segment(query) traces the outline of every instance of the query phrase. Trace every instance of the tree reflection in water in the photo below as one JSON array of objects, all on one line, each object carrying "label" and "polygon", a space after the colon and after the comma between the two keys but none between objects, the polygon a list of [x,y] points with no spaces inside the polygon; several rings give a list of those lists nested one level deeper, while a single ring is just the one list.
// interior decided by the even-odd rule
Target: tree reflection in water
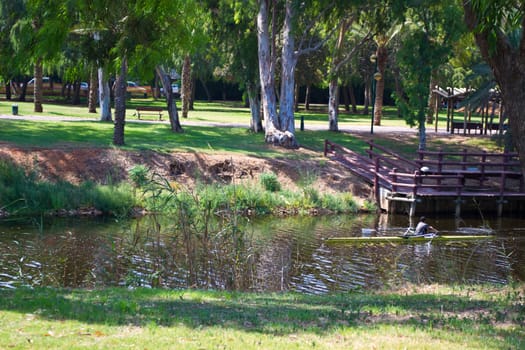
[{"label": "tree reflection in water", "polygon": [[[159,217],[153,215],[132,221],[102,222],[91,220],[56,220],[41,230],[31,226],[1,224],[0,233],[0,288],[8,288],[22,285],[66,287],[140,286],[145,287],[217,289],[247,291],[281,291],[292,290],[310,294],[381,288],[407,283],[472,283],[520,281],[525,280],[525,239],[508,239],[448,244],[391,244],[354,246],[342,245],[325,245],[324,240],[331,236],[359,235],[362,228],[378,225],[365,216],[347,217],[297,217],[281,219],[274,218],[252,221],[246,218],[221,216],[200,217],[196,220],[177,220],[178,216]],[[525,221],[514,221],[507,227],[496,228],[501,235],[516,234],[516,227],[525,227]],[[441,220],[438,226],[445,231],[447,223]]]}]

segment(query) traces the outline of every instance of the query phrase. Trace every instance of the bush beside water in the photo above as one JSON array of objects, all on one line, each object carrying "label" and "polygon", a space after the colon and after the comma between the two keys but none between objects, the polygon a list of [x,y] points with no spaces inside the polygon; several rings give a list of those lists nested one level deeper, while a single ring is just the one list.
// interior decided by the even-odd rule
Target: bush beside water
[{"label": "bush beside water", "polygon": [[[129,215],[134,207],[142,207],[149,211],[167,213],[173,210],[178,210],[173,203],[185,203],[187,210],[198,211],[208,210],[216,213],[231,211],[245,215],[292,214],[307,214],[314,210],[321,210],[337,213],[356,212],[360,209],[350,193],[332,194],[322,194],[308,184],[300,191],[283,190],[275,173],[266,173],[261,175],[259,183],[249,184],[207,185],[201,184],[192,190],[158,175],[152,174],[145,166],[136,166],[129,171],[130,182],[104,185],[87,182],[77,185],[64,181],[53,182],[41,180],[37,169],[27,171],[6,160],[0,160],[0,212],[20,215],[30,215],[69,211],[74,213],[80,209],[93,209],[104,214],[123,216]],[[177,201],[169,201],[175,197]]]}]

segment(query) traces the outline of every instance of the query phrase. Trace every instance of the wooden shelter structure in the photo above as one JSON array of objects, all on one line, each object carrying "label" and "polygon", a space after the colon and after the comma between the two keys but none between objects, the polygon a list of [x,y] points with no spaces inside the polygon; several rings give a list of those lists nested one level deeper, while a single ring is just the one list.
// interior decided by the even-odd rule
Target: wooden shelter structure
[{"label": "wooden shelter structure", "polygon": [[[492,131],[497,131],[502,132],[505,128],[503,110],[499,91],[494,89],[490,91],[480,105],[475,109],[479,109],[481,117],[481,121],[472,121],[472,108],[462,107],[463,117],[459,120],[454,120],[457,105],[475,92],[466,88],[443,88],[436,86],[431,92],[437,96],[435,99],[436,103],[435,110],[435,131],[437,131],[438,125],[438,113],[441,106],[446,106],[447,110],[447,124],[446,128],[447,132],[454,133],[455,130],[464,134],[483,134],[492,133]],[[498,118],[495,120],[496,114]]]}]

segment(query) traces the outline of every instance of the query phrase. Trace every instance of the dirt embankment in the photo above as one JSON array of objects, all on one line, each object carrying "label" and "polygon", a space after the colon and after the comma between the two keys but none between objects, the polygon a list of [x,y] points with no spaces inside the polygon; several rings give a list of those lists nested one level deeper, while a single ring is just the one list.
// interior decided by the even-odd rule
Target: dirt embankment
[{"label": "dirt embankment", "polygon": [[27,168],[36,170],[42,179],[54,181],[61,179],[76,184],[88,180],[104,184],[110,182],[119,182],[127,179],[129,170],[139,164],[144,165],[162,176],[191,188],[197,183],[242,183],[259,181],[259,176],[263,173],[272,172],[276,174],[283,189],[297,190],[306,185],[312,186],[322,193],[351,192],[358,198],[367,198],[370,194],[370,188],[361,182],[341,166],[325,158],[320,154],[304,149],[293,151],[302,153],[306,156],[303,160],[283,158],[261,158],[236,154],[216,153],[212,154],[192,153],[181,153],[163,154],[150,151],[127,151],[110,149],[57,147],[52,149],[40,148],[33,149],[17,147],[3,143],[0,147],[0,158],[7,159]]}]

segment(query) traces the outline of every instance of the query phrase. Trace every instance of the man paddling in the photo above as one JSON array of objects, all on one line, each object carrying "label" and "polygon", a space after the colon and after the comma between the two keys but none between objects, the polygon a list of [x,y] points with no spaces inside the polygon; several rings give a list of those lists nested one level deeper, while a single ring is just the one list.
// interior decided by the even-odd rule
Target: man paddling
[{"label": "man paddling", "polygon": [[426,217],[422,216],[419,221],[415,229],[414,234],[416,236],[429,234],[429,231],[433,232],[437,234],[438,232],[439,231],[427,223],[426,222]]}]

